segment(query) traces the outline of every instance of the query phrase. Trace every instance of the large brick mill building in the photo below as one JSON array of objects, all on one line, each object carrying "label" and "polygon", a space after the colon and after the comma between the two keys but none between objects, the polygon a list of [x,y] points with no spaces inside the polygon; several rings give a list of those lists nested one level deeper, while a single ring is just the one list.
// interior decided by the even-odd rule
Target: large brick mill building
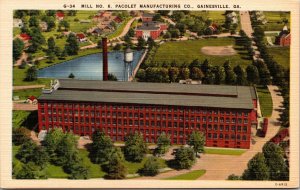
[{"label": "large brick mill building", "polygon": [[71,131],[76,134],[81,135],[92,135],[93,131],[98,128],[103,131],[115,141],[122,141],[128,133],[138,132],[142,133],[146,142],[156,142],[157,137],[162,133],[169,134],[172,144],[186,144],[189,134],[194,130],[199,130],[204,132],[206,136],[206,146],[241,148],[250,148],[251,125],[257,125],[257,112],[256,114],[257,100],[256,93],[254,87],[238,86],[203,85],[166,84],[152,83],[95,81],[65,79],[59,81],[54,90],[49,91],[40,96],[38,106],[39,130],[47,130],[55,128],[61,128],[65,131]]}]

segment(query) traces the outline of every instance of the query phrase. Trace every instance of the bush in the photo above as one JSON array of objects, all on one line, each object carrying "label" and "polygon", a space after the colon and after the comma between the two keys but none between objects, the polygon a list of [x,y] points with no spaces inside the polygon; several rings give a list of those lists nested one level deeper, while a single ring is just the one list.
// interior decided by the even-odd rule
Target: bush
[{"label": "bush", "polygon": [[12,140],[15,146],[16,144],[17,146],[22,144],[25,143],[25,142],[30,140],[30,130],[28,130],[28,129],[24,127],[19,127],[21,128],[13,128],[13,133]]},{"label": "bush", "polygon": [[193,149],[189,147],[181,147],[180,150],[179,148],[175,154],[175,159],[176,167],[179,169],[190,169],[193,165],[195,162],[195,155]]},{"label": "bush", "polygon": [[158,158],[156,158],[152,156],[148,158],[147,159],[142,169],[141,168],[139,172],[141,175],[148,176],[154,176],[158,174],[159,172],[159,163],[157,159]]}]

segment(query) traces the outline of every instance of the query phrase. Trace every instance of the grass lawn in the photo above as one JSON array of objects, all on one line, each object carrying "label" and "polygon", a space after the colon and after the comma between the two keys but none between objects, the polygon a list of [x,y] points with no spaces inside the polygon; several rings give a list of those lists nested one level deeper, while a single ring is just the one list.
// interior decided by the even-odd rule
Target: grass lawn
[{"label": "grass lawn", "polygon": [[206,155],[207,154],[213,154],[228,155],[240,155],[244,153],[245,151],[246,153],[246,150],[240,149],[235,149],[219,148],[209,148],[207,146],[204,150]]},{"label": "grass lawn", "polygon": [[108,35],[107,38],[110,39],[114,38],[120,35],[123,31],[126,25],[132,17],[129,17],[121,23],[113,33]]},{"label": "grass lawn", "polygon": [[[127,168],[128,172],[128,174],[133,174],[137,173],[139,169],[141,169],[146,161],[146,158],[145,158],[139,163],[125,161],[125,167]],[[164,168],[167,167],[166,163],[164,162],[166,161],[160,158],[157,158],[159,163],[160,163],[160,168]]]},{"label": "grass lawn", "polygon": [[13,112],[13,116],[11,117],[13,117],[12,121],[13,127],[20,127],[22,124],[27,118],[30,114],[30,112],[29,111],[15,110]]},{"label": "grass lawn", "polygon": [[269,55],[270,53],[271,57],[272,55],[274,60],[285,68],[287,69],[290,68],[290,47],[269,47],[268,49]]},{"label": "grass lawn", "polygon": [[21,33],[21,29],[17,27],[13,27],[13,36],[15,36]]},{"label": "grass lawn", "polygon": [[[76,16],[68,16],[64,19],[67,20],[69,22],[70,26],[70,30],[77,33],[78,32],[85,32],[90,28],[97,25],[96,24],[92,21],[92,17],[99,11],[84,11],[82,10],[77,12]],[[92,22],[88,23],[80,23],[80,20],[86,20],[90,20]],[[78,18],[79,20],[78,22],[73,21],[75,20],[73,19]]]},{"label": "grass lawn", "polygon": [[90,177],[93,178],[102,178],[105,174],[105,172],[103,172],[99,164],[93,164],[90,160],[88,156],[89,152],[87,150],[83,149],[79,149],[79,154],[83,160],[84,165],[88,166],[89,167]]},{"label": "grass lawn", "polygon": [[197,179],[206,173],[206,170],[195,170],[187,173],[172,177],[166,178],[164,179],[167,180],[195,180]]},{"label": "grass lawn", "polygon": [[228,56],[220,56],[206,55],[201,52],[201,48],[205,46],[228,46],[232,45],[235,48],[241,48],[235,45],[235,40],[232,38],[218,38],[214,39],[212,38],[210,39],[205,39],[186,41],[171,42],[167,42],[163,44],[158,48],[156,53],[154,56],[153,62],[161,63],[166,62],[171,63],[174,59],[179,65],[185,62],[190,63],[195,59],[199,59],[201,61],[208,59],[212,65],[223,65],[227,59],[231,61],[232,67],[236,65],[240,65],[244,67],[252,63],[248,58],[247,52],[243,50],[237,50],[238,53],[236,55]]},{"label": "grass lawn", "polygon": [[290,13],[288,12],[276,11],[264,11],[263,13],[268,21],[265,25],[262,25],[263,29],[266,31],[281,31],[283,27],[285,24],[283,23],[283,19],[286,19],[290,22],[287,25],[289,29],[290,27],[290,23],[291,19],[290,18]]},{"label": "grass lawn", "polygon": [[26,72],[28,68],[27,66],[26,69],[20,69],[16,67],[14,67],[13,70],[13,84],[14,86],[31,85],[42,84],[49,85],[51,79],[38,79],[35,81],[24,81],[24,79],[26,76]]},{"label": "grass lawn", "polygon": [[201,18],[207,19],[209,18],[210,19],[215,23],[220,24],[224,24],[225,20],[225,14],[224,16],[225,11],[192,11],[191,10],[190,15],[199,16],[203,17]]},{"label": "grass lawn", "polygon": [[271,95],[267,87],[256,87],[258,95],[260,106],[263,118],[264,117],[270,117],[272,114],[273,105]]},{"label": "grass lawn", "polygon": [[41,91],[43,91],[39,88],[35,89],[31,89],[21,90],[17,90],[13,91],[13,96],[20,96],[18,97],[22,100],[28,99],[27,98],[32,95],[36,97],[39,97],[41,95]]},{"label": "grass lawn", "polygon": [[57,166],[50,164],[48,164],[46,168],[46,173],[48,176],[48,178],[68,178],[69,174],[65,173],[61,166]]}]

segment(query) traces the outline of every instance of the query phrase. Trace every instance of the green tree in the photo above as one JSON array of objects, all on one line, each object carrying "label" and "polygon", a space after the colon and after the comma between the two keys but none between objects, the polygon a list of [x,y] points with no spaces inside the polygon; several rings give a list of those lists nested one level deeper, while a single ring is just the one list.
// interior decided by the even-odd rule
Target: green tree
[{"label": "green tree", "polygon": [[47,41],[48,51],[50,51],[54,52],[55,51],[55,47],[56,47],[55,41],[53,37],[50,37],[50,39],[49,37]]},{"label": "green tree", "polygon": [[26,76],[25,80],[28,81],[32,81],[37,80],[37,68],[34,66],[33,66],[29,68],[28,69],[26,72]]},{"label": "green tree", "polygon": [[143,39],[145,38],[139,37],[138,40],[137,48],[140,49],[144,49],[146,45],[146,41]]},{"label": "green tree", "polygon": [[75,163],[75,164],[71,166],[71,170],[69,178],[72,179],[89,179],[90,177],[89,168],[83,165],[81,160],[81,162],[77,163]]},{"label": "green tree", "polygon": [[242,179],[245,180],[269,180],[269,169],[266,163],[264,155],[261,153],[257,153],[248,163],[248,167],[244,172],[242,176]]},{"label": "green tree", "polygon": [[75,35],[72,33],[70,34],[69,35],[66,41],[67,42],[65,46],[65,49],[68,55],[77,55],[79,50],[79,45]]},{"label": "green tree", "polygon": [[111,81],[118,81],[117,77],[113,74],[111,73],[109,73],[108,76],[108,80]]},{"label": "green tree", "polygon": [[196,68],[198,67],[193,67],[190,74],[191,75],[190,78],[196,80],[203,80],[201,79],[205,76],[204,75],[201,70],[202,69]]},{"label": "green tree", "polygon": [[66,133],[63,137],[61,141],[57,144],[57,148],[55,152],[56,152],[57,158],[55,161],[55,164],[62,166],[66,165],[70,160],[77,156],[78,152],[77,147],[77,139],[74,135],[70,133]]},{"label": "green tree", "polygon": [[21,146],[16,156],[20,161],[26,164],[27,163],[32,162],[37,165],[41,167],[42,169],[45,168],[46,165],[48,161],[48,157],[47,153],[44,148],[45,147],[39,146],[34,142],[32,140],[28,140]]},{"label": "green tree", "polygon": [[192,148],[188,147],[184,147],[182,146],[176,151],[175,156],[176,167],[178,167],[178,169],[188,169],[192,167],[195,162],[196,158],[195,159],[195,154]]},{"label": "green tree", "polygon": [[224,82],[225,78],[225,72],[223,67],[219,66],[215,66],[213,69],[213,72],[215,77],[214,84],[222,84]]},{"label": "green tree", "polygon": [[18,38],[17,38],[13,40],[13,60],[17,60],[21,55],[23,51],[24,47],[24,44],[22,40]]},{"label": "green tree", "polygon": [[105,177],[109,179],[122,179],[126,178],[127,172],[127,170],[124,164],[124,158],[120,148],[114,148],[110,155],[109,156],[108,161],[104,168],[107,173],[107,174]]},{"label": "green tree", "polygon": [[39,21],[36,16],[31,16],[29,20],[29,27],[39,27]]},{"label": "green tree", "polygon": [[154,152],[155,152],[155,155],[164,155],[169,149],[171,142],[170,137],[164,133],[161,133],[157,140],[157,146]]},{"label": "green tree", "polygon": [[106,136],[105,133],[104,133],[97,129],[94,133],[93,132],[92,139],[93,143],[91,145],[89,157],[93,163],[103,163],[107,161],[108,161],[110,154],[114,146],[109,136]]},{"label": "green tree", "polygon": [[135,32],[133,28],[130,28],[128,32],[128,34],[130,37],[134,37],[135,36]]},{"label": "green tree", "polygon": [[197,153],[202,153],[204,151],[205,139],[205,135],[201,132],[197,131],[193,131],[190,136],[189,139],[188,143],[193,149],[197,157]]},{"label": "green tree", "polygon": [[286,164],[284,158],[284,153],[281,147],[277,145],[272,142],[267,142],[263,147],[263,152],[266,162],[267,166],[269,167],[270,177],[271,180],[288,180],[289,178],[288,166]]},{"label": "green tree", "polygon": [[188,79],[190,74],[190,72],[188,68],[182,68],[180,72],[180,78],[183,79]]},{"label": "green tree", "polygon": [[120,51],[122,49],[122,45],[119,43],[117,43],[114,47],[115,52],[116,51]]},{"label": "green tree", "polygon": [[234,174],[230,174],[232,175],[229,175],[227,179],[230,180],[241,180],[241,177]]},{"label": "green tree", "polygon": [[246,85],[247,83],[245,71],[240,67],[242,66],[236,65],[238,66],[234,67],[234,72],[236,75],[236,84],[239,85]]},{"label": "green tree", "polygon": [[146,144],[144,141],[142,136],[138,133],[133,133],[135,134],[129,134],[126,138],[125,140],[124,155],[126,159],[126,160],[134,162],[141,162],[148,149]]},{"label": "green tree", "polygon": [[172,82],[176,82],[179,75],[179,69],[176,67],[170,67],[169,70],[169,80]]},{"label": "green tree", "polygon": [[30,163],[24,164],[22,165],[22,169],[16,174],[16,178],[19,179],[47,179],[47,175],[45,171],[43,170],[37,165],[32,162],[28,162]]},{"label": "green tree", "polygon": [[17,146],[22,144],[30,140],[30,130],[24,127],[19,127],[17,128],[13,128],[12,131],[13,135],[12,136],[12,140],[15,146],[16,144]]},{"label": "green tree", "polygon": [[27,51],[31,53],[35,53],[44,43],[45,45],[45,39],[41,32],[39,27],[32,27],[29,34],[31,37],[30,41],[29,39],[30,45],[27,50]]},{"label": "green tree", "polygon": [[146,73],[144,69],[139,69],[135,77],[139,79],[139,81],[145,81],[146,80],[145,76],[146,78]]},{"label": "green tree", "polygon": [[23,59],[21,63],[21,65],[19,65],[20,70],[21,69],[25,69],[27,64],[25,60]]},{"label": "green tree", "polygon": [[58,30],[61,31],[63,26],[64,30],[64,31],[68,31],[69,27],[70,29],[70,24],[65,20],[61,20],[58,25]]},{"label": "green tree", "polygon": [[226,61],[223,66],[225,71],[225,83],[227,84],[231,84],[231,85],[236,83],[236,76],[232,69],[229,61]]},{"label": "green tree", "polygon": [[259,75],[257,67],[253,65],[248,65],[246,69],[247,75],[247,79],[250,84],[258,84],[259,82]]},{"label": "green tree", "polygon": [[75,78],[75,76],[73,73],[69,73],[71,74],[67,77],[73,79]]},{"label": "green tree", "polygon": [[58,157],[56,151],[58,147],[58,145],[62,140],[65,134],[63,132],[61,128],[57,128],[50,130],[47,134],[44,140],[43,142],[42,140],[42,145],[45,147],[50,159],[50,160],[55,161],[57,158]]},{"label": "green tree", "polygon": [[149,157],[148,157],[142,168],[141,168],[139,172],[141,175],[148,176],[154,176],[158,174],[159,172],[159,163],[157,159],[153,156]]},{"label": "green tree", "polygon": [[153,17],[153,21],[162,21],[164,19],[162,19],[160,14],[155,14]]}]

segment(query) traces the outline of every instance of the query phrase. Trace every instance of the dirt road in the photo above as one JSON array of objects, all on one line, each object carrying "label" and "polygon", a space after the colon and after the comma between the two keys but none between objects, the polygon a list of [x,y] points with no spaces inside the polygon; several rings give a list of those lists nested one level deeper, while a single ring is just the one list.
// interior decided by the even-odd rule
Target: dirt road
[{"label": "dirt road", "polygon": [[42,88],[46,86],[44,85],[27,85],[23,86],[13,86],[13,90],[22,90],[29,89]]},{"label": "dirt road", "polygon": [[240,11],[240,17],[241,29],[244,30],[245,34],[246,33],[248,37],[252,38],[253,29],[252,28],[251,24],[250,15],[248,11]]}]

